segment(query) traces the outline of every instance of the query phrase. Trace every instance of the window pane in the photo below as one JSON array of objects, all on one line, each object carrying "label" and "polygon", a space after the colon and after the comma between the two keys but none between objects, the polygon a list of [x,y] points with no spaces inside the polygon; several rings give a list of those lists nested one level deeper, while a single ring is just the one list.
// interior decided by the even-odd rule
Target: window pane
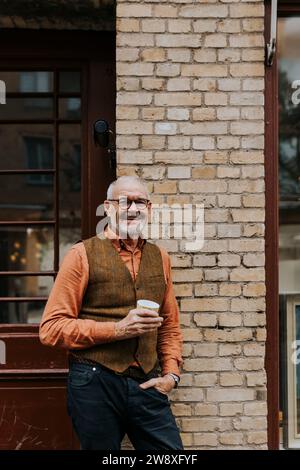
[{"label": "window pane", "polygon": [[0,120],[12,120],[49,119],[53,118],[53,98],[11,98],[7,97],[6,104],[0,106]]},{"label": "window pane", "polygon": [[2,226],[0,229],[0,271],[48,271],[54,269],[54,258],[53,249],[54,233],[52,227],[18,227]]},{"label": "window pane", "polygon": [[50,292],[53,285],[53,277],[47,276],[0,276],[0,297],[36,297],[47,296]]},{"label": "window pane", "polygon": [[36,301],[28,302],[0,302],[0,323],[21,323],[25,324],[32,323],[39,323],[41,319],[45,306],[45,302],[34,302]]},{"label": "window pane", "polygon": [[80,80],[80,71],[61,71],[59,74],[59,92],[68,93],[78,93],[81,91]]},{"label": "window pane", "polygon": [[53,92],[53,72],[47,71],[6,71],[4,72],[0,71],[0,80],[3,80],[5,82],[6,88],[7,93],[14,92],[20,92],[24,93],[29,92]]},{"label": "window pane", "polygon": [[0,221],[12,220],[16,221],[37,220],[53,220],[54,214],[53,175],[45,174],[17,174],[15,175],[0,175],[0,185],[1,189],[0,196]]},{"label": "window pane", "polygon": [[60,119],[80,119],[81,117],[81,99],[79,98],[60,98],[59,101],[59,115]]},{"label": "window pane", "polygon": [[65,124],[59,126],[59,146],[60,168],[60,193],[59,197],[60,203],[60,258],[61,260],[65,253],[71,245],[81,238],[81,126],[78,124]]},{"label": "window pane", "polygon": [[[52,125],[40,124],[1,124],[0,141],[0,170],[25,169],[52,169],[54,165],[53,150],[53,139],[54,129]],[[45,155],[38,158],[38,167],[33,166],[34,157],[32,155],[37,153]]]}]

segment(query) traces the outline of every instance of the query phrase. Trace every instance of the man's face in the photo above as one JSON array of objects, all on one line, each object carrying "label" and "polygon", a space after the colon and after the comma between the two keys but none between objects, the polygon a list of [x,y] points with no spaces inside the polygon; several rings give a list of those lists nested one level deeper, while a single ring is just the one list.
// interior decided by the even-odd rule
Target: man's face
[{"label": "man's face", "polygon": [[147,223],[151,208],[151,204],[143,187],[136,182],[129,186],[128,184],[119,184],[114,189],[112,200],[105,200],[105,206],[110,217],[110,225],[114,232],[118,234],[122,238],[126,238],[137,239],[140,235],[144,227]]}]

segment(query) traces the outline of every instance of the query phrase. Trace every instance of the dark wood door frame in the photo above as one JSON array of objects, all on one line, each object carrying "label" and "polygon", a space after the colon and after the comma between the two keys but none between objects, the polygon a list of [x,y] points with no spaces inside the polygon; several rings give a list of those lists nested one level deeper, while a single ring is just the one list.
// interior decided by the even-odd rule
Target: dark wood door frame
[{"label": "dark wood door frame", "polygon": [[[266,353],[267,391],[268,413],[268,449],[273,450],[279,449],[279,410],[280,406],[279,399],[279,283],[278,279],[279,247],[278,237],[279,233],[279,182],[278,167],[279,131],[278,114],[279,110],[278,101],[278,68],[277,55],[275,54],[273,65],[265,68],[265,172],[266,194],[266,242],[265,246],[266,256],[266,316],[267,330]],[[300,6],[298,0],[279,0],[278,9],[278,17],[285,17],[297,13],[300,17]],[[270,28],[271,0],[265,0],[265,42],[269,42]]]}]

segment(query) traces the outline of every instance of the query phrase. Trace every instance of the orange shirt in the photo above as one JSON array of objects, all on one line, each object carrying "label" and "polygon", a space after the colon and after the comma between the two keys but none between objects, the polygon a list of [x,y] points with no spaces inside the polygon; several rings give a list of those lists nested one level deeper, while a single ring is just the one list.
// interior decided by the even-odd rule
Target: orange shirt
[{"label": "orange shirt", "polygon": [[[89,268],[87,256],[83,243],[80,242],[72,246],[64,258],[47,302],[40,325],[40,339],[43,344],[50,346],[68,349],[83,349],[102,343],[110,342],[115,340],[115,322],[99,322],[92,320],[78,318],[82,301],[89,279]],[[166,289],[161,311],[164,321],[158,331],[158,341],[157,350],[163,376],[170,371],[180,376],[180,368],[183,362],[182,357],[182,335],[179,320],[179,308],[174,294],[171,273],[171,267],[169,255],[164,249],[160,248],[166,285]],[[142,246],[145,240],[139,239],[137,246],[133,249],[123,240],[112,238],[111,242],[119,254],[129,270],[133,279],[136,278],[139,268],[142,251]],[[131,365],[139,365],[137,359]],[[107,237],[107,231],[104,232]]]}]

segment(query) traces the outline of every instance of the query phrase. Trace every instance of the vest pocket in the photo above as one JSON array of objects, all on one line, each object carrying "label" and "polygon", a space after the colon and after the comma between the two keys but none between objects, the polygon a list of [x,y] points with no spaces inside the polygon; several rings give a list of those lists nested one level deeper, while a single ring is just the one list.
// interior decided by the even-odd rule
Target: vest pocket
[{"label": "vest pocket", "polygon": [[87,370],[86,371],[82,370],[71,370],[68,377],[70,385],[73,387],[83,387],[91,383],[94,377],[94,375],[93,371]]}]

